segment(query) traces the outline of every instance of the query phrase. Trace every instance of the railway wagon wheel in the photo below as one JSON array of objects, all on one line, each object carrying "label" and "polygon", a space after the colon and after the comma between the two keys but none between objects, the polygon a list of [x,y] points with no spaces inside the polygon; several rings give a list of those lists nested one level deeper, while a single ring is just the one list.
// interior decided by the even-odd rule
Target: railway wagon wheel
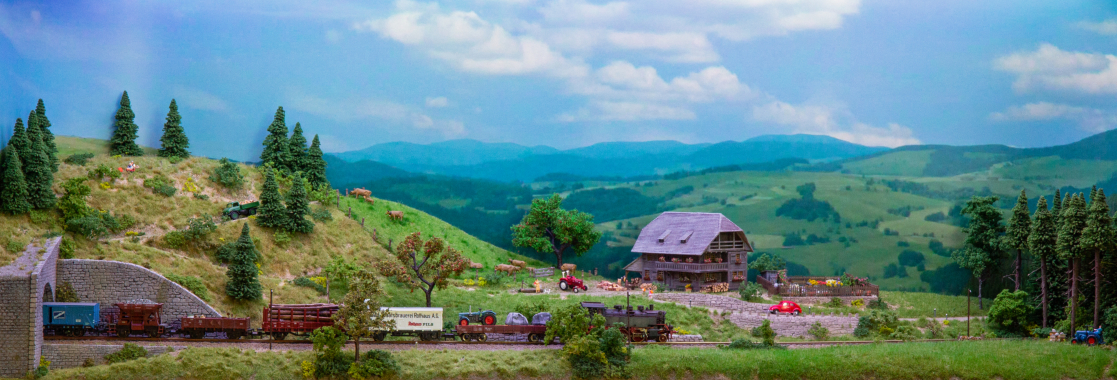
[{"label": "railway wagon wheel", "polygon": [[275,332],[271,333],[272,340],[283,340],[287,337],[287,333],[281,332]]},{"label": "railway wagon wheel", "polygon": [[204,331],[196,330],[190,330],[186,332],[190,339],[201,339],[205,337],[205,333]]},{"label": "railway wagon wheel", "polygon": [[157,327],[150,327],[145,329],[145,333],[148,337],[152,338],[156,338],[160,337],[160,335]]},{"label": "railway wagon wheel", "polygon": [[631,341],[634,342],[643,342],[647,340],[648,336],[647,337],[647,332],[643,330],[633,330],[631,336]]},{"label": "railway wagon wheel", "polygon": [[487,334],[483,333],[479,333],[474,335],[476,335],[476,337],[477,341],[484,342],[488,341],[487,340]]},{"label": "railway wagon wheel", "polygon": [[387,334],[386,332],[376,332],[372,337],[374,341],[380,342],[384,340],[386,338]]},{"label": "railway wagon wheel", "polygon": [[129,327],[118,327],[117,329],[117,333],[118,337],[126,338],[130,336],[131,335],[131,331]]},{"label": "railway wagon wheel", "polygon": [[538,343],[542,341],[542,337],[539,334],[533,333],[527,335],[528,342],[533,343]]},{"label": "railway wagon wheel", "polygon": [[658,342],[667,342],[668,340],[668,335],[662,332],[661,332],[657,335],[656,340]]},{"label": "railway wagon wheel", "polygon": [[246,333],[243,331],[238,330],[234,330],[232,331],[226,331],[226,336],[228,339],[235,340],[239,339]]}]

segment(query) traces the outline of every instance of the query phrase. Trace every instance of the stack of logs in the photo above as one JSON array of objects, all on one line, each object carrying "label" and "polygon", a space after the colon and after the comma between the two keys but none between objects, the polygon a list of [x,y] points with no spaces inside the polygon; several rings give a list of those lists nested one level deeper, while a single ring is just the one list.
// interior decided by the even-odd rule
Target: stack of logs
[{"label": "stack of logs", "polygon": [[656,285],[653,283],[642,283],[640,286],[641,291],[646,292],[651,292],[653,293],[658,290]]},{"label": "stack of logs", "polygon": [[596,286],[597,288],[602,289],[608,291],[623,291],[627,289],[624,286],[616,283],[610,282],[606,280],[601,280]]},{"label": "stack of logs", "polygon": [[339,309],[338,305],[332,304],[273,304],[269,306],[268,317],[269,320],[291,321],[316,322],[328,322],[332,321],[332,317]]},{"label": "stack of logs", "polygon": [[710,285],[702,287],[699,292],[702,293],[721,293],[729,291],[729,283],[717,283]]}]

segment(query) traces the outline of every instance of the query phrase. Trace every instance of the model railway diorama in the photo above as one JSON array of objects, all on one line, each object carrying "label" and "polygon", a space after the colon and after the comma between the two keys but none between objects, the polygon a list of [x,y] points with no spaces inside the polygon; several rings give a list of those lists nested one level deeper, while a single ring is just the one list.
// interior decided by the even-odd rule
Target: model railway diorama
[{"label": "model railway diorama", "polygon": [[[180,337],[194,339],[259,339],[284,340],[291,336],[304,336],[321,327],[334,326],[333,318],[339,307],[334,304],[270,304],[262,310],[260,328],[252,328],[251,318],[188,316],[167,323],[161,319],[162,303],[137,304],[119,303],[103,309],[96,303],[77,303],[43,302],[43,325],[44,335],[75,337],[87,336],[146,337]],[[519,313],[509,313],[503,325],[495,324],[496,313],[490,310],[459,314],[459,323],[449,330],[444,329],[442,308],[408,307],[384,308],[393,324],[392,328],[374,333],[372,339],[381,342],[389,336],[415,336],[421,341],[432,342],[446,339],[479,342],[488,341],[488,334],[525,335],[529,343],[543,342],[551,314],[543,312],[533,315],[530,321]],[[672,326],[666,323],[666,312],[652,307],[615,305],[611,309],[599,302],[581,302],[588,315],[601,314],[606,318],[606,329],[618,323],[625,324],[621,331],[633,342],[655,341],[666,342],[674,332]]]}]

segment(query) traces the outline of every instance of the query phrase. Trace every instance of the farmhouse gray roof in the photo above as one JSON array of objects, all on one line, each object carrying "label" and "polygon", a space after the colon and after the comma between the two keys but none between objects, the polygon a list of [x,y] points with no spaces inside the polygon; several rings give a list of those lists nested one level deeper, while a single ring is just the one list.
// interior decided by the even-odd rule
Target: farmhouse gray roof
[{"label": "farmhouse gray roof", "polygon": [[[691,255],[701,255],[721,232],[740,232],[743,236],[743,230],[723,215],[718,213],[670,212],[664,212],[642,229],[633,247],[632,252],[645,254],[649,253]],[[746,244],[745,251],[753,251]]]}]

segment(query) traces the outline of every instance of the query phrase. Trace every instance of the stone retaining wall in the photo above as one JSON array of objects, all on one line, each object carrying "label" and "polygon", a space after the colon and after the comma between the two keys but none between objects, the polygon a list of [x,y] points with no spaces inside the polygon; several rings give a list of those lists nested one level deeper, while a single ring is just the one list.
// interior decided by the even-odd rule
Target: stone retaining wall
[{"label": "stone retaining wall", "polygon": [[830,316],[802,315],[798,316],[749,313],[735,313],[727,317],[730,321],[744,329],[750,329],[761,325],[764,320],[769,320],[772,328],[778,336],[799,337],[810,337],[807,332],[814,323],[818,322],[828,329],[831,335],[850,335],[857,326],[858,318],[853,316]]},{"label": "stone retaining wall", "polygon": [[[51,361],[50,370],[79,367],[88,359],[92,359],[96,365],[105,364],[105,356],[121,350],[124,345],[87,345],[65,344],[44,344],[42,347],[42,354],[45,359]],[[148,352],[148,357],[162,354],[174,350],[180,350],[186,347],[150,346],[143,346]]]},{"label": "stone retaining wall", "polygon": [[748,302],[727,296],[701,293],[656,293],[650,297],[656,301],[671,302],[686,306],[697,306],[737,312],[756,312],[761,313],[766,312],[771,305],[767,304],[755,303]]},{"label": "stone retaining wall", "polygon": [[219,313],[187,289],[155,272],[134,264],[114,261],[73,259],[58,261],[58,277],[60,281],[69,282],[82,302],[96,302],[101,304],[102,310],[111,308],[114,303],[138,299],[145,299],[164,304],[161,313],[162,322],[177,328],[181,317],[191,315],[205,315],[209,317],[221,317]]},{"label": "stone retaining wall", "polygon": [[56,288],[55,265],[58,255],[60,237],[46,241],[43,247],[28,245],[23,255],[9,265],[0,268],[0,377],[19,377],[36,368],[41,354],[42,336],[42,312],[41,303],[45,295],[52,300]]},{"label": "stone retaining wall", "polygon": [[669,342],[703,342],[703,337],[699,334],[693,334],[691,335],[676,335],[672,336]]}]

